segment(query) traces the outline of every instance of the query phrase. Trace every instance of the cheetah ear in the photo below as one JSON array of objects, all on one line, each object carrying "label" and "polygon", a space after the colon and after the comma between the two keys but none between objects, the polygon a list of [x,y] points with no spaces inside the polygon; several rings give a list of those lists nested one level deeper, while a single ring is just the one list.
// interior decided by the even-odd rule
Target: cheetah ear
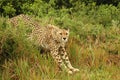
[{"label": "cheetah ear", "polygon": [[53,25],[51,24],[49,24],[47,25],[48,29],[53,29]]},{"label": "cheetah ear", "polygon": [[50,24],[48,24],[47,27],[52,27],[52,25]]},{"label": "cheetah ear", "polygon": [[68,27],[67,31],[69,32],[70,30]]},{"label": "cheetah ear", "polygon": [[69,32],[71,30],[68,28],[63,28]]},{"label": "cheetah ear", "polygon": [[70,29],[68,28],[64,29],[67,30],[69,33]]},{"label": "cheetah ear", "polygon": [[54,26],[51,24],[46,25],[49,27]]}]

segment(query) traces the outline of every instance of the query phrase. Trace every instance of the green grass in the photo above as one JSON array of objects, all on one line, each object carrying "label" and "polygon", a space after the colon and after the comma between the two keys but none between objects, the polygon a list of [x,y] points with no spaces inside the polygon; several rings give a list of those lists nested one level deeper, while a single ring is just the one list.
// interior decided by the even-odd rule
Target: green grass
[{"label": "green grass", "polygon": [[[108,38],[105,38],[105,42],[102,42],[101,39],[97,38],[100,34],[100,38],[101,37],[103,33],[99,33],[95,38],[95,40],[93,36],[89,35],[85,36],[88,37],[87,41],[84,39],[85,41],[80,41],[78,38],[73,36],[72,33],[69,39],[69,43],[67,45],[67,51],[70,58],[70,60],[73,66],[79,68],[80,70],[81,71],[72,75],[67,74],[65,71],[60,72],[57,67],[54,61],[51,57],[50,55],[46,56],[45,54],[42,56],[37,49],[37,48],[32,46],[24,35],[25,35],[26,31],[23,26],[23,25],[18,28],[20,30],[13,29],[10,25],[6,24],[7,25],[0,25],[6,27],[5,29],[3,28],[2,27],[0,32],[3,33],[0,35],[1,39],[1,42],[3,39],[2,45],[1,47],[3,51],[1,54],[6,54],[6,56],[1,56],[1,61],[3,61],[3,64],[1,66],[1,74],[2,80],[51,80],[49,79],[54,80],[54,79],[61,80],[115,80],[113,79],[119,80],[120,78],[120,70],[119,65],[120,67],[120,63],[119,61],[120,57],[117,57],[119,53],[119,42],[116,38],[120,39],[116,33],[118,32],[114,32],[115,28],[108,31],[111,31],[109,32],[104,33],[107,35],[113,33],[113,35],[117,35],[115,37],[111,36],[112,37],[108,36]],[[117,55],[113,52],[118,51]],[[108,53],[112,50],[113,51],[112,53]],[[114,40],[116,40],[114,42],[110,42]],[[6,58],[3,60],[2,57]],[[16,32],[18,33],[16,36]],[[83,40],[83,38],[80,38],[82,40]],[[23,33],[20,32],[23,31]],[[112,57],[109,56],[114,56]],[[114,59],[111,58],[116,58]]]},{"label": "green grass", "polygon": [[[49,23],[51,23],[60,27],[69,28],[70,30],[70,37],[68,42],[66,46],[66,49],[72,65],[75,67],[80,69],[80,72],[70,75],[67,72],[63,71],[59,71],[59,70],[51,56],[46,54],[42,55],[38,51],[37,47],[33,46],[33,42],[32,42],[28,40],[26,35],[29,29],[24,25],[21,22],[20,25],[16,28],[15,28],[6,22],[5,22],[7,19],[3,17],[0,17],[0,75],[1,79],[0,80],[120,80],[120,31],[120,27],[119,20],[113,20],[113,22],[112,19],[107,20],[106,18],[108,17],[103,11],[105,18],[105,21],[101,15],[103,13],[99,13],[99,11],[103,9],[103,7],[107,7],[105,6],[99,7],[99,9],[95,14],[93,18],[92,13],[96,11],[93,8],[93,12],[87,11],[90,13],[85,15],[87,7],[84,6],[86,5],[82,5],[80,6],[82,11],[77,13],[67,14],[67,10],[65,9],[60,10],[59,13],[54,13],[55,11],[54,10],[46,16],[39,18],[40,13],[37,17],[36,15],[36,20],[40,21],[40,23],[44,26]],[[110,24],[108,26],[107,22],[108,24],[110,20]],[[82,10],[84,7],[86,9]],[[107,8],[107,9],[109,13],[109,9]],[[111,6],[106,6],[110,7],[111,10]],[[97,19],[95,18],[98,17]]]}]

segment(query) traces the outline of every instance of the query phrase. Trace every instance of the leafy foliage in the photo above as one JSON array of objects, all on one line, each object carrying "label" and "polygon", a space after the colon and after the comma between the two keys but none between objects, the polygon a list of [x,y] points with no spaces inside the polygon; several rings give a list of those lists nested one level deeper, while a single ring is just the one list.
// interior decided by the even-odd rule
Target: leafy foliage
[{"label": "leafy foliage", "polygon": [[13,17],[11,16],[17,15],[21,13],[23,13],[22,6],[27,4],[28,5],[32,4],[33,2],[33,0],[20,0],[22,1],[16,0],[1,0],[0,3],[0,14],[5,15],[3,16],[8,16]]},{"label": "leafy foliage", "polygon": [[[120,5],[119,0],[108,0],[110,1],[102,0],[20,0],[22,1],[16,0],[4,0],[0,1],[0,15],[2,15],[5,17],[0,17],[0,72],[1,70],[0,77],[4,80],[37,80],[46,79],[50,80],[50,79],[73,80],[79,80],[77,79],[84,80],[112,80],[116,79],[119,80],[120,78],[120,69],[119,71],[120,62],[120,14],[119,16],[120,10]],[[34,42],[29,41],[26,35],[29,30],[26,26],[21,23],[20,22],[18,27],[14,28],[7,22],[8,18],[4,18],[7,16],[12,17],[21,13],[28,14],[32,16],[34,16],[35,20],[39,21],[41,25],[45,26],[50,23],[62,28],[69,28],[70,30],[70,36],[69,41],[66,47],[71,63],[75,66],[79,68],[80,68],[80,72],[73,75],[72,76],[63,71],[59,72],[56,65],[50,55],[43,55],[39,54],[39,50],[34,46],[31,44]],[[113,4],[109,4],[112,3],[113,1]]]}]

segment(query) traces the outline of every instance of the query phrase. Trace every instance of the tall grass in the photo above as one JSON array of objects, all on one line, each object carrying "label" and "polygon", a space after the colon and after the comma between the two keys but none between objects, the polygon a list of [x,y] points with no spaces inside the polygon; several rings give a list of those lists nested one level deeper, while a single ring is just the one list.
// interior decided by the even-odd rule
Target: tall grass
[{"label": "tall grass", "polygon": [[[47,24],[51,23],[60,27],[65,28],[69,28],[70,30],[70,35],[69,40],[66,46],[66,49],[72,65],[75,67],[80,69],[80,72],[76,73],[72,75],[67,74],[65,71],[59,71],[58,67],[52,58],[49,54],[50,53],[41,55],[37,47],[32,45],[34,42],[29,41],[27,37],[28,37],[27,34],[29,30],[28,26],[25,26],[25,25],[21,23],[23,22],[19,23],[18,27],[14,27],[8,23],[6,18],[0,17],[0,67],[1,71],[0,74],[1,80],[55,80],[107,80],[120,80],[120,48],[120,27],[119,18],[115,19],[109,18],[109,20],[107,20],[108,18],[107,14],[103,11],[104,16],[103,17],[101,12],[103,8],[106,8],[109,13],[109,9],[115,10],[117,11],[110,14],[110,11],[109,15],[113,17],[116,15],[120,16],[117,13],[118,9],[114,7],[108,5],[94,8],[95,5],[92,5],[86,6],[83,4],[73,10],[70,11],[73,13],[69,14],[68,15],[69,10],[67,9],[62,9],[59,11],[55,10],[51,8],[49,13],[41,17],[42,13],[38,13],[36,12],[38,8],[34,12],[36,16],[35,19],[39,21],[44,26]],[[77,9],[78,8],[82,11],[75,12],[72,12],[73,11]],[[36,3],[37,5],[31,8],[35,9],[39,3]],[[92,7],[93,7],[92,10],[88,8]],[[86,13],[88,12],[89,14]]]}]

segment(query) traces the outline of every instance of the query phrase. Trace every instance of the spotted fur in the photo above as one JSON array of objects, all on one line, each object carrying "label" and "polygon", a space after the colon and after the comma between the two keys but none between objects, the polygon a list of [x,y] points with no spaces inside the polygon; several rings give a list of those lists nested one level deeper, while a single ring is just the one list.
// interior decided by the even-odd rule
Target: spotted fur
[{"label": "spotted fur", "polygon": [[14,26],[19,24],[17,22],[18,18],[24,19],[23,21],[27,24],[32,24],[30,25],[35,26],[32,31],[31,36],[30,34],[30,39],[35,42],[36,45],[41,46],[49,50],[51,55],[55,61],[59,66],[61,68],[65,68],[68,72],[69,73],[71,74],[80,70],[73,67],[72,66],[69,60],[67,53],[65,49],[65,45],[68,40],[69,36],[69,30],[61,29],[56,26],[52,25],[51,24],[46,26],[47,27],[40,27],[37,23],[33,23],[35,22],[31,20],[30,17],[27,16],[23,14],[21,15],[20,15],[16,17],[11,18],[10,21],[11,22],[15,25]]}]

